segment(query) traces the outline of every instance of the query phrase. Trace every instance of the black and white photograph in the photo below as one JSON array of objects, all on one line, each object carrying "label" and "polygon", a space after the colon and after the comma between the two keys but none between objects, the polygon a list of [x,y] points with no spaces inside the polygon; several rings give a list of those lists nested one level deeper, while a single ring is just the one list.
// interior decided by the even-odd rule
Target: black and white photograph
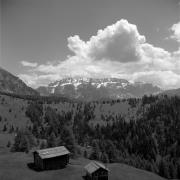
[{"label": "black and white photograph", "polygon": [[0,0],[0,180],[176,180],[180,179],[180,0]]}]

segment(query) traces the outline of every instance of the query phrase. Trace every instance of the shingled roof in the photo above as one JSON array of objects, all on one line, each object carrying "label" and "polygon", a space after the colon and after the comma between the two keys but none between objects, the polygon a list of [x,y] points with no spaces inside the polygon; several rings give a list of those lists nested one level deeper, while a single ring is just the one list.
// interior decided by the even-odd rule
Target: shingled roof
[{"label": "shingled roof", "polygon": [[59,147],[50,148],[34,151],[39,154],[39,156],[43,159],[51,158],[64,155],[69,154],[71,153],[63,146],[59,146]]},{"label": "shingled roof", "polygon": [[105,165],[101,163],[96,161],[93,161],[91,162],[87,165],[84,167],[87,172],[91,174],[95,172],[96,171],[101,168],[106,170],[109,171],[109,169],[105,167]]}]

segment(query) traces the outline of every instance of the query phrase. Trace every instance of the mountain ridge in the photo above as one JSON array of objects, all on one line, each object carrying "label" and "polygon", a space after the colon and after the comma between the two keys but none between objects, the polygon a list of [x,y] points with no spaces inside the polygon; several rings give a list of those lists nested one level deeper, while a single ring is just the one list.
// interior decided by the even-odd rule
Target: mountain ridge
[{"label": "mountain ridge", "polygon": [[79,77],[77,78],[65,78],[51,83],[47,86],[40,86],[40,87],[36,89],[41,95],[47,95],[45,96],[54,95],[60,95],[60,94],[71,98],[80,99],[92,100],[96,99],[107,98],[115,99],[122,98],[128,98],[137,97],[137,98],[141,97],[146,94],[147,95],[160,93],[162,91],[159,87],[149,83],[138,82],[132,83],[124,79],[114,78],[83,78]]},{"label": "mountain ridge", "polygon": [[176,88],[178,89],[171,89],[163,91],[162,94],[170,96],[180,96],[180,88]]},{"label": "mountain ridge", "polygon": [[0,67],[0,91],[3,92],[15,94],[32,95],[39,95],[39,93],[35,90],[28,86],[20,79],[14,75]]}]

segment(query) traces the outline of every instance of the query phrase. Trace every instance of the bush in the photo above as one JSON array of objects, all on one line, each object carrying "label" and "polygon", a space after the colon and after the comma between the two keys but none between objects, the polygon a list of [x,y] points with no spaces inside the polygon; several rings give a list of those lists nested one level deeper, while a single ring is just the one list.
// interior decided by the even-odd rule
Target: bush
[{"label": "bush", "polygon": [[36,145],[34,139],[33,135],[29,132],[27,131],[18,131],[17,135],[15,137],[14,143],[11,149],[12,152],[28,152],[32,147]]}]

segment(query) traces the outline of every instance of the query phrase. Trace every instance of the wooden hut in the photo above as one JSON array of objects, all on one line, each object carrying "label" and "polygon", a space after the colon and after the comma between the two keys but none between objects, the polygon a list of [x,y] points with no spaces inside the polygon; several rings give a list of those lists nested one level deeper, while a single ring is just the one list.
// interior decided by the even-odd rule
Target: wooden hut
[{"label": "wooden hut", "polygon": [[91,162],[87,165],[85,166],[86,174],[85,179],[90,180],[108,180],[108,173],[109,171],[107,167],[105,167],[105,165],[101,163],[96,161],[93,161]]},{"label": "wooden hut", "polygon": [[58,146],[60,147],[49,148],[35,151],[33,154],[34,154],[34,163],[36,168],[40,170],[58,169],[61,168],[65,167],[69,162],[69,156],[70,152],[63,146]]}]

